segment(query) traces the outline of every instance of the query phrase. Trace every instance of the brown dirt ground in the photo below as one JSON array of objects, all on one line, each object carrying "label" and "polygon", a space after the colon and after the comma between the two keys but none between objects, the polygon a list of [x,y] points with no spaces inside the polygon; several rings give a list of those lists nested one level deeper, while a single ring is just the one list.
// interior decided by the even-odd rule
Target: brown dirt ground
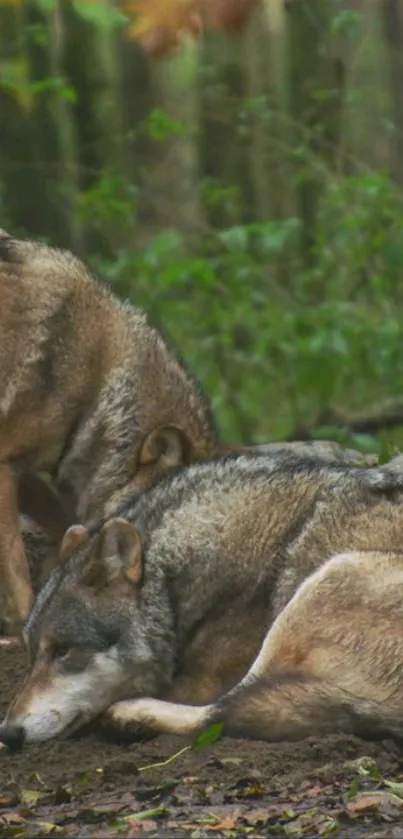
[{"label": "brown dirt ground", "polygon": [[[173,737],[159,737],[152,741],[124,746],[105,742],[94,733],[80,739],[28,747],[21,754],[11,755],[5,749],[0,752],[0,836],[36,837],[57,834],[61,837],[159,836],[200,838],[207,837],[327,836],[370,837],[403,837],[403,756],[392,743],[373,744],[342,736],[301,743],[272,745],[260,742],[224,740],[200,752],[190,749],[161,768],[151,765],[166,761],[184,747],[184,741]],[[24,653],[18,648],[0,647],[0,717],[18,686],[25,667]]]}]

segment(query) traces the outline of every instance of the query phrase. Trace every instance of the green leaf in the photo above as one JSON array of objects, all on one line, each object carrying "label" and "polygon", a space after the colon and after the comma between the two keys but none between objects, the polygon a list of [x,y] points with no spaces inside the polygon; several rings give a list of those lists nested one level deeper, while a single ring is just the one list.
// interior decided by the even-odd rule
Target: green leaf
[{"label": "green leaf", "polygon": [[231,251],[245,251],[248,246],[248,232],[246,226],[234,226],[220,233],[219,238],[224,245]]},{"label": "green leaf", "polygon": [[130,814],[122,817],[122,821],[129,822],[129,823],[134,820],[146,820],[158,818],[164,818],[169,817],[170,813],[169,809],[163,807],[159,807]]},{"label": "green leaf", "polygon": [[196,739],[193,745],[193,748],[198,751],[200,751],[210,746],[220,739],[224,729],[224,723],[216,723],[218,724],[213,724],[203,731]]},{"label": "green leaf", "polygon": [[372,757],[368,756],[363,756],[352,762],[352,766],[354,764],[358,771],[358,774],[364,777],[368,777],[374,780],[382,780],[382,775],[375,761]]},{"label": "green leaf", "polygon": [[385,779],[384,781],[385,785],[391,789],[393,793],[395,793],[399,798],[403,798],[403,782],[399,782],[389,781]]},{"label": "green leaf", "polygon": [[361,13],[353,10],[344,9],[334,16],[331,26],[331,30],[333,34],[338,35],[346,34],[349,37],[353,37],[357,35],[361,23],[362,17]]},{"label": "green leaf", "polygon": [[149,134],[152,139],[158,142],[162,142],[172,135],[178,135],[183,133],[185,129],[182,123],[172,118],[161,108],[155,108],[150,113],[147,118],[146,122]]},{"label": "green leaf", "polygon": [[394,445],[388,440],[382,440],[381,444],[378,461],[380,466],[385,464],[389,462],[393,458],[396,453]]},{"label": "green leaf", "polygon": [[93,3],[92,0],[76,0],[73,4],[75,10],[79,15],[90,23],[93,23],[101,29],[110,30],[127,23],[128,19],[124,14],[111,3],[106,1]]}]

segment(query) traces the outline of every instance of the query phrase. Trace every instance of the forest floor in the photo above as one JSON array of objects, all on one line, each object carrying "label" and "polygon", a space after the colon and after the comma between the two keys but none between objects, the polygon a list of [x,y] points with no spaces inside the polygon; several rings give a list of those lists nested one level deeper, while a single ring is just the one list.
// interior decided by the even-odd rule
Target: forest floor
[{"label": "forest floor", "polygon": [[[351,838],[403,837],[403,756],[391,742],[372,744],[345,735],[295,744],[284,743],[275,745],[259,742],[223,740],[198,752],[176,737],[160,737],[151,741],[125,746],[112,744],[92,734],[81,738],[28,747],[21,753],[12,755],[4,748],[0,753],[0,837],[33,837],[55,835],[66,837],[180,837],[195,839],[246,836],[254,837],[283,836],[299,837],[338,836]],[[24,669],[24,653],[18,647],[0,647],[0,717],[20,682]]]}]

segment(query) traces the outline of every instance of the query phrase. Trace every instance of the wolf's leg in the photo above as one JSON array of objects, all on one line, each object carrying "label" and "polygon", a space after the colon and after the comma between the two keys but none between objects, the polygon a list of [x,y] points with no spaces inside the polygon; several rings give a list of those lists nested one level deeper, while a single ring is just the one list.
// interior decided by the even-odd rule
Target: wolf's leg
[{"label": "wolf's leg", "polygon": [[104,715],[106,721],[117,731],[123,731],[129,735],[135,735],[139,729],[151,734],[166,733],[184,735],[195,733],[206,724],[214,709],[215,705],[196,706],[174,703],[168,701],[150,698],[122,701],[113,704]]},{"label": "wolf's leg", "polygon": [[25,553],[19,527],[19,515],[17,499],[17,480],[10,465],[3,462],[0,466],[0,573],[1,595],[2,602],[0,619],[3,618],[9,634],[19,633],[22,624],[28,617],[33,601],[33,591],[30,578],[29,566]]},{"label": "wolf's leg", "polygon": [[117,703],[109,709],[109,718],[120,728],[141,724],[155,731],[192,735],[205,726],[217,722],[224,722],[225,733],[231,736],[246,736],[272,741],[301,739],[309,735],[321,735],[340,731],[377,739],[390,736],[399,740],[403,737],[403,656],[401,650],[403,615],[400,593],[403,582],[403,555],[369,552],[358,552],[334,557],[304,583],[273,625],[254,664],[244,680],[218,702],[204,707],[186,706],[153,699]]},{"label": "wolf's leg", "polygon": [[[183,675],[176,679],[164,700],[150,698],[117,702],[108,709],[103,716],[103,720],[106,725],[106,729],[111,728],[117,732],[123,731],[129,736],[151,737],[160,732],[168,731],[179,734],[186,733],[188,729],[196,729],[213,707],[212,700],[226,692],[227,681],[224,673],[222,679],[212,663],[211,673],[201,672],[194,672]],[[198,706],[186,703],[198,702]]]},{"label": "wolf's leg", "polygon": [[403,601],[400,595],[403,583],[403,554],[398,552],[357,551],[333,557],[303,583],[270,629],[259,654],[246,677],[215,706],[213,715],[224,719],[228,734],[274,740],[303,738],[309,734],[316,735],[340,731],[376,738],[389,736],[399,739],[403,736],[403,657],[400,641],[403,629]]},{"label": "wolf's leg", "polygon": [[322,736],[333,733],[347,733],[375,740],[389,738],[403,741],[403,708],[399,711],[382,703],[357,698],[333,685],[310,678],[305,679],[297,673],[287,674],[280,673],[271,680],[261,680],[244,685],[215,704],[203,706],[190,706],[153,699],[142,699],[115,703],[107,712],[110,721],[117,729],[131,732],[144,727],[150,732],[194,736],[205,728],[216,723],[223,723],[225,736],[266,740],[270,742],[297,741],[309,736]]},{"label": "wolf's leg", "polygon": [[225,736],[266,740],[270,742],[297,741],[309,736],[322,736],[333,733],[348,733],[374,740],[390,738],[403,742],[403,708],[398,709],[379,702],[358,698],[334,685],[311,678],[305,678],[297,673],[279,674],[271,679],[251,681],[214,704],[203,706],[190,706],[151,698],[119,702],[111,706],[107,713],[109,720],[116,729],[132,732],[144,727],[152,734],[165,733],[189,736],[194,736],[207,727],[216,723],[223,723]]},{"label": "wolf's leg", "polygon": [[[241,684],[267,676],[274,672],[296,672],[330,681],[357,695],[367,695],[370,688],[377,691],[379,701],[387,701],[392,690],[397,696],[403,684],[403,655],[400,659],[400,639],[403,628],[403,599],[400,595],[403,584],[403,553],[390,551],[352,551],[332,557],[304,581],[270,628],[258,655]],[[389,684],[388,668],[393,679]]]}]

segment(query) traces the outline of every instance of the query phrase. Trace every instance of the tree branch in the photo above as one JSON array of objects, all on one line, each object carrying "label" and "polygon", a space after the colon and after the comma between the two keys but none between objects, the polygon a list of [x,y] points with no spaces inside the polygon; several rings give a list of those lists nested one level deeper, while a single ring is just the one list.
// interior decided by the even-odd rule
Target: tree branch
[{"label": "tree branch", "polygon": [[355,433],[377,434],[385,430],[403,426],[403,396],[395,399],[389,399],[368,408],[364,411],[350,416],[344,414],[335,409],[330,409],[319,416],[312,427],[297,427],[287,439],[292,440],[312,440],[315,430],[323,426],[337,426],[350,432]]}]

